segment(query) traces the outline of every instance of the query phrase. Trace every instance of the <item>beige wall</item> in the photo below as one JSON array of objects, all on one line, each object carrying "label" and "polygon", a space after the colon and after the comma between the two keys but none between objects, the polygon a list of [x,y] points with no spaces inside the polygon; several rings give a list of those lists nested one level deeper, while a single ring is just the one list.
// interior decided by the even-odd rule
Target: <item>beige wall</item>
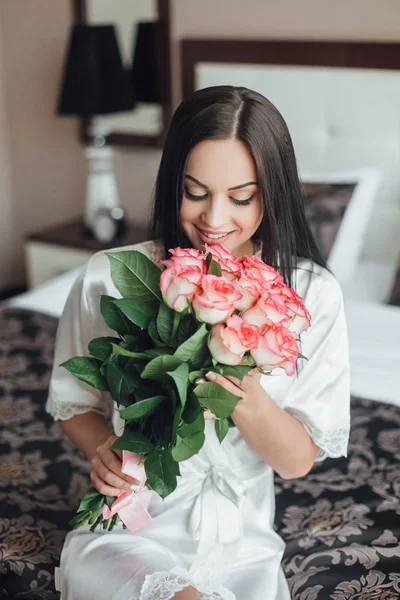
[{"label": "beige wall", "polygon": [[6,118],[6,107],[3,53],[3,39],[2,16],[0,12],[0,258],[0,287],[12,279],[13,273],[16,267],[16,262],[14,254],[14,247],[15,243],[14,236],[15,229],[12,202],[11,177],[10,166],[8,130]]},{"label": "beige wall", "polygon": [[[77,139],[75,118],[56,117],[55,108],[68,29],[71,18],[71,0],[3,0],[0,4],[0,44],[3,51],[3,64],[0,68],[1,87],[0,96],[0,285],[20,280],[23,266],[22,240],[27,231],[78,216],[83,210],[86,166],[81,147]],[[179,39],[186,37],[245,37],[260,38],[265,37],[301,39],[400,40],[400,0],[279,0],[172,0],[172,31],[174,103],[179,102]],[[149,201],[161,152],[141,149],[133,151],[118,150],[115,163],[122,203],[130,219],[146,223],[150,205]]]},{"label": "beige wall", "polygon": [[[76,216],[80,212],[85,180],[85,162],[77,139],[75,119],[56,117],[55,110],[67,30],[71,18],[70,3],[66,0],[54,2],[50,0],[19,0],[15,2],[7,0],[0,3],[0,13],[2,25],[1,37],[3,53],[2,83],[5,89],[5,109],[8,132],[11,173],[12,205],[14,216],[12,243],[1,240],[2,250],[12,254],[13,262],[18,266],[3,279],[3,285],[20,282],[24,279],[22,241],[27,232]],[[6,261],[3,251],[0,255],[0,268],[5,269]]]}]

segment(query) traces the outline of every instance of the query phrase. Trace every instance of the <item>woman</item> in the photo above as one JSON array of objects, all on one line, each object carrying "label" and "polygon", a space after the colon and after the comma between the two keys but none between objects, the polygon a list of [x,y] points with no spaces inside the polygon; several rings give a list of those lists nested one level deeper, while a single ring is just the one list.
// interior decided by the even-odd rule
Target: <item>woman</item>
[{"label": "woman", "polygon": [[[167,249],[178,246],[200,248],[205,244],[222,244],[238,256],[257,254],[281,273],[303,298],[312,318],[312,326],[302,337],[302,353],[307,356],[292,378],[283,374],[267,377],[253,371],[240,382],[236,379],[214,374],[217,383],[241,398],[232,416],[235,424],[221,445],[216,438],[211,412],[207,412],[206,442],[199,454],[182,463],[178,488],[163,501],[155,493],[149,507],[152,523],[134,534],[120,528],[110,532],[91,533],[87,527],[68,534],[61,558],[62,600],[160,600],[175,599],[244,600],[288,600],[290,596],[280,564],[285,544],[273,530],[274,510],[273,470],[286,479],[304,476],[318,459],[346,455],[349,426],[349,384],[346,328],[340,288],[321,257],[306,222],[292,143],[284,121],[276,108],[261,95],[244,88],[223,86],[200,90],[177,108],[167,138],[156,183],[153,222],[153,241],[136,247],[153,259],[167,257]],[[114,496],[129,488],[131,481],[122,474],[120,454],[109,449],[115,437],[107,422],[113,407],[109,397],[77,380],[56,365],[73,356],[86,354],[89,341],[94,337],[113,334],[105,325],[99,311],[99,295],[119,296],[110,279],[108,261],[103,252],[94,256],[72,289],[58,331],[55,362],[47,408],[60,423],[66,433],[92,463],[91,480],[99,492]]]}]

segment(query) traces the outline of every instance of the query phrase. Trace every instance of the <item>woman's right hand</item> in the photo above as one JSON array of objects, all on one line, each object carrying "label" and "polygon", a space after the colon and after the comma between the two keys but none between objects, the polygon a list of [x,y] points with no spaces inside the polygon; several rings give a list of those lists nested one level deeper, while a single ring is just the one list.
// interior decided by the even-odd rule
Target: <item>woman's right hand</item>
[{"label": "woman's right hand", "polygon": [[97,447],[96,452],[91,461],[92,469],[90,475],[91,480],[98,492],[104,495],[111,496],[117,496],[126,491],[129,491],[131,484],[135,482],[132,478],[122,473],[121,469],[122,465],[122,451],[110,448],[118,436],[112,435],[102,444]]}]

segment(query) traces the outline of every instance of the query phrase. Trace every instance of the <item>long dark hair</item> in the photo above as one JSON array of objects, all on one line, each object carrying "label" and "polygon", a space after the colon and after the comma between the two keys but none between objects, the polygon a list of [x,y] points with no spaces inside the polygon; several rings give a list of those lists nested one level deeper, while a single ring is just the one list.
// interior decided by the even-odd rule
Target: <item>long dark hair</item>
[{"label": "long dark hair", "polygon": [[203,140],[217,140],[235,138],[245,143],[254,160],[264,204],[263,219],[254,237],[262,243],[262,259],[281,273],[290,286],[293,272],[299,258],[309,259],[326,268],[326,264],[317,247],[305,216],[304,203],[292,141],[284,119],[274,105],[260,94],[246,88],[223,85],[202,89],[194,93],[191,98],[183,101],[177,109],[171,122],[164,147],[155,187],[152,227],[152,238],[162,241],[166,252],[175,246],[188,247],[192,245],[180,225],[180,213],[187,160],[192,149]]}]

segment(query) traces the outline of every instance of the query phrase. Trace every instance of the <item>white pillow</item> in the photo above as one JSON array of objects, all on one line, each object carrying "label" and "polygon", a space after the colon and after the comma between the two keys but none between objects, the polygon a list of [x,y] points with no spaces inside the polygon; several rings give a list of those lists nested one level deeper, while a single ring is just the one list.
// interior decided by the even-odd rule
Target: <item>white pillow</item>
[{"label": "white pillow", "polygon": [[336,184],[356,184],[347,206],[328,258],[328,264],[341,285],[344,286],[355,276],[364,244],[368,226],[371,217],[377,200],[379,187],[382,179],[382,173],[380,169],[365,168],[356,170],[321,173],[312,173],[305,171],[300,173],[302,182],[307,183]]}]

